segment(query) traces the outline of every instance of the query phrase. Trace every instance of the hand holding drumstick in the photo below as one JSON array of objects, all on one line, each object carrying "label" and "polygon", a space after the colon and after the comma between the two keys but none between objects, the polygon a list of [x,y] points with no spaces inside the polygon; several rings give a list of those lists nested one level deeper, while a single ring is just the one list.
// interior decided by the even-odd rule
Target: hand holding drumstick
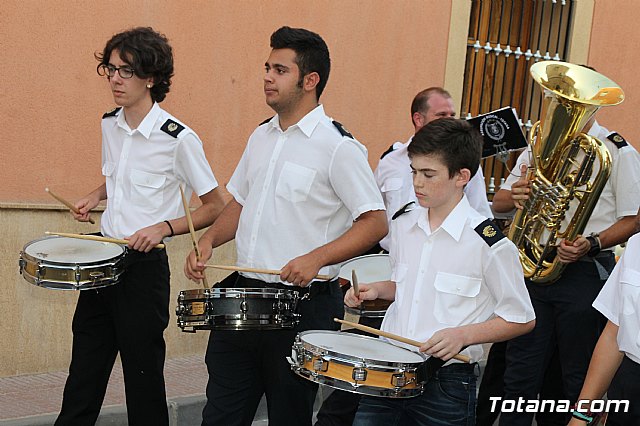
[{"label": "hand holding drumstick", "polygon": [[[95,222],[89,215],[88,211],[95,207],[94,206],[87,208],[87,204],[89,204],[88,199],[86,199],[79,203],[81,206],[79,207],[75,205],[63,198],[56,194],[48,188],[45,188],[45,191],[55,199],[67,207],[71,210],[76,220],[83,222],[90,222],[91,224],[95,224]],[[86,212],[80,213],[82,208]]]}]

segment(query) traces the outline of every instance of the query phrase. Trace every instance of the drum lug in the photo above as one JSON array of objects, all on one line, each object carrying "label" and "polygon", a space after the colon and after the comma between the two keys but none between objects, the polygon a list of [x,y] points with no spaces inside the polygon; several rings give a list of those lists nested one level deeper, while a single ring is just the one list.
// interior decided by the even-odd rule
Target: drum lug
[{"label": "drum lug", "polygon": [[313,360],[313,365],[314,371],[318,372],[325,372],[328,370],[329,360],[323,357],[323,358],[318,357]]},{"label": "drum lug", "polygon": [[395,387],[401,387],[399,388],[406,386],[409,382],[404,372],[399,372],[401,373],[396,373],[392,375],[391,380],[391,384]]},{"label": "drum lug", "polygon": [[105,275],[104,272],[101,272],[97,271],[95,272],[91,272],[89,275],[93,282],[94,282],[100,279],[104,278]]},{"label": "drum lug", "polygon": [[357,382],[361,382],[366,381],[367,375],[367,370],[362,367],[358,367],[353,369],[352,374],[352,379]]},{"label": "drum lug", "polygon": [[246,300],[243,300],[240,305],[240,309],[243,314],[247,314],[246,313],[248,310],[248,305]]},{"label": "drum lug", "polygon": [[74,269],[75,269],[75,280],[77,284],[78,288],[80,285],[81,277],[80,266],[78,265],[76,265]]},{"label": "drum lug", "polygon": [[19,261],[20,274],[23,271],[26,265],[26,261],[23,257],[23,253],[21,251]]},{"label": "drum lug", "polygon": [[36,272],[36,279],[37,283],[40,283],[43,276],[44,277],[46,273],[46,266],[42,265],[39,261],[38,264]]}]

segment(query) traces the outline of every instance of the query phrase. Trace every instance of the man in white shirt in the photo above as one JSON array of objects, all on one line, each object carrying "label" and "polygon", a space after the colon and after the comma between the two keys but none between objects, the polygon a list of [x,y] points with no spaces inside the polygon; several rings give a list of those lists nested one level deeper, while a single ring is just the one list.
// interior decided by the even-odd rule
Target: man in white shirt
[{"label": "man in white shirt", "polygon": [[[406,143],[396,142],[383,154],[374,173],[375,178],[384,200],[389,224],[393,215],[406,204],[412,201],[416,201],[412,181],[410,162],[407,153],[407,149],[411,141],[411,137]],[[414,98],[411,105],[411,113],[412,123],[416,132],[431,121],[442,118],[453,118],[456,114],[454,105],[450,94],[445,89],[438,87],[430,87],[419,92]],[[486,186],[481,166],[464,189],[465,193],[472,207],[477,211],[488,218],[493,217],[486,193]],[[380,242],[380,246],[385,250],[389,251],[390,233]]]},{"label": "man in white shirt", "polygon": [[259,126],[250,137],[242,157],[227,187],[233,197],[215,223],[200,239],[201,261],[192,252],[187,259],[184,272],[192,279],[201,279],[205,263],[213,249],[235,238],[239,265],[245,267],[280,270],[280,275],[245,273],[225,284],[234,287],[284,288],[311,295],[298,303],[301,322],[294,330],[213,331],[210,336],[206,358],[209,374],[206,405],[203,411],[203,425],[251,425],[261,395],[266,394],[269,410],[269,423],[276,425],[310,425],[317,385],[294,374],[287,362],[297,331],[313,329],[337,329],[333,317],[343,317],[342,293],[337,280],[310,283],[318,273],[336,276],[341,262],[369,249],[387,233],[387,226],[383,202],[368,164],[366,149],[337,123],[328,117],[318,102],[329,76],[330,62],[328,48],[320,36],[305,29],[282,27],[271,35],[271,53],[265,64],[264,89],[267,104],[278,114]]},{"label": "man in white shirt", "polygon": [[171,47],[165,37],[149,28],[135,28],[113,36],[107,43],[102,53],[97,55],[99,75],[106,76],[115,102],[119,107],[102,116],[102,170],[106,182],[75,204],[80,213],[73,213],[77,220],[88,221],[90,210],[106,199],[107,207],[101,219],[101,233],[109,237],[128,240],[128,251],[123,260],[124,272],[117,284],[96,290],[85,290],[80,293],[73,321],[73,351],[60,414],[55,424],[59,426],[93,425],[98,417],[113,364],[119,352],[123,368],[129,424],[169,425],[163,371],[165,348],[163,333],[169,322],[169,268],[166,250],[153,248],[165,238],[189,232],[178,187],[185,186],[188,198],[194,191],[203,204],[192,213],[194,228],[199,229],[212,223],[224,206],[218,185],[203,151],[202,144],[196,133],[159,107],[169,90],[173,73],[173,59]]}]

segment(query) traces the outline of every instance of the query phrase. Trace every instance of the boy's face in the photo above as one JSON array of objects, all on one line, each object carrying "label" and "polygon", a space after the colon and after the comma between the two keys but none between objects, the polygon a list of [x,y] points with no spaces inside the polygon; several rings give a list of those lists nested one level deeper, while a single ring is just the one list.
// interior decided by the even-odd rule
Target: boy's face
[{"label": "boy's face", "polygon": [[450,178],[447,167],[438,155],[414,155],[411,159],[411,168],[413,176],[413,182],[415,194],[419,204],[423,207],[432,209],[445,208],[453,208],[460,200],[463,192],[464,186],[469,180],[469,169],[463,169]]},{"label": "boy's face", "polygon": [[264,86],[264,90],[266,102],[275,112],[280,113],[290,111],[295,109],[303,95],[303,89],[298,85],[300,70],[295,62],[296,56],[296,51],[286,48],[284,49],[273,49],[265,65]]},{"label": "boy's face", "polygon": [[[117,105],[127,108],[135,107],[141,104],[146,103],[151,101],[150,90],[145,86],[149,83],[153,83],[151,78],[143,79],[134,74],[131,78],[122,78],[117,71],[113,76],[108,78],[114,100]],[[112,50],[109,60],[109,64],[117,68],[133,68],[120,58],[120,52],[117,50]]]}]

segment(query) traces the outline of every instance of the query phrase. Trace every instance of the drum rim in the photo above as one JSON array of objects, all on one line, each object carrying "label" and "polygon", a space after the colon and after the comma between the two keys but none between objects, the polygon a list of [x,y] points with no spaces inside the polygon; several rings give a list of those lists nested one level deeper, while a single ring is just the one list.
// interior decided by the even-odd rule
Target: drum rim
[{"label": "drum rim", "polygon": [[358,256],[348,260],[341,264],[338,273],[338,277],[346,280],[351,282],[351,276],[350,272],[345,276],[343,276],[342,271],[344,267],[352,263],[366,259],[379,257],[383,257],[389,259],[390,259],[390,255],[387,253],[375,253],[366,255]]},{"label": "drum rim", "polygon": [[[367,368],[377,370],[376,366],[386,371],[390,367],[395,367],[406,368],[407,366],[416,367],[426,361],[427,357],[422,353],[413,351],[409,349],[389,343],[374,337],[329,330],[309,330],[298,333],[296,340],[296,344],[299,340],[303,350],[311,350],[303,346],[311,347],[318,351],[313,354],[319,354],[321,352],[338,360],[343,360],[350,363],[352,361],[367,364]],[[406,351],[419,356],[422,360],[413,362],[391,361],[347,355],[314,345],[314,344],[304,341],[303,337],[311,333],[318,334],[330,334],[347,335],[351,338],[355,338],[372,341],[378,341],[386,343],[404,351]]]},{"label": "drum rim", "polygon": [[[24,245],[20,253],[20,257],[26,261],[31,261],[34,263],[39,263],[45,265],[57,265],[64,266],[73,265],[81,267],[109,266],[114,265],[126,255],[126,248],[119,244],[106,242],[106,244],[111,244],[121,249],[123,251],[116,256],[110,257],[106,259],[88,262],[66,262],[54,261],[35,257],[26,252],[27,247],[39,242],[52,239],[58,239],[65,238],[70,240],[74,240],[68,237],[54,236],[49,236],[30,241]],[[97,243],[104,244],[102,241]],[[83,240],[87,242],[91,240]]]},{"label": "drum rim", "polygon": [[[193,289],[181,290],[179,294],[179,299],[188,300],[187,297],[195,297],[192,295],[200,296],[204,298],[239,298],[243,296],[247,296],[250,298],[254,298],[262,296],[264,298],[269,298],[263,296],[279,296],[273,299],[279,298],[282,296],[287,296],[291,298],[298,298],[298,292],[294,290],[273,288],[269,288],[235,287],[231,288],[211,287],[212,288],[200,289]],[[236,297],[220,297],[223,295],[227,296],[227,293]]]}]

